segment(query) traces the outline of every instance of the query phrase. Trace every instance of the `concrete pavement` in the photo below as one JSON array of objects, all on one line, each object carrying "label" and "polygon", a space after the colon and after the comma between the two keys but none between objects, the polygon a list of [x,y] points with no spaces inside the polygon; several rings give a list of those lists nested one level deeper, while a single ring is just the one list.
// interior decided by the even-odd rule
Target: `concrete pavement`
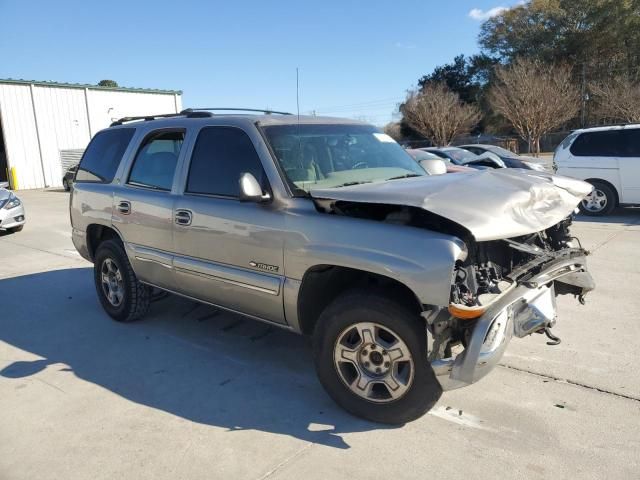
[{"label": "concrete pavement", "polygon": [[355,419],[334,405],[317,382],[306,338],[172,296],[153,304],[149,317],[129,326],[112,322],[97,304],[90,265],[76,254],[69,237],[68,193],[53,191],[29,191],[20,194],[27,208],[28,222],[22,233],[0,236],[0,479],[227,478],[251,479],[320,478],[490,478],[619,479],[640,478],[640,375],[637,361],[640,344],[639,311],[640,258],[636,249],[640,239],[640,211],[627,209],[601,223],[580,219],[573,230],[593,253],[589,263],[599,286],[582,307],[572,298],[559,298],[559,322],[554,331],[564,342],[550,348],[541,334],[512,342],[500,367],[476,385],[445,394],[429,415],[402,427],[390,428]]}]

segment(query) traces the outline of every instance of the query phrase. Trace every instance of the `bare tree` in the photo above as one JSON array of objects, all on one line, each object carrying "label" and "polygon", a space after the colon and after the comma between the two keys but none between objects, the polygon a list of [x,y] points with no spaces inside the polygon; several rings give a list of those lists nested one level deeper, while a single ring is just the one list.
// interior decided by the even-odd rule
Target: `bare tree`
[{"label": "bare tree", "polygon": [[536,60],[517,59],[511,66],[496,68],[496,83],[489,92],[489,102],[494,110],[506,118],[521,138],[528,142],[529,150],[537,156],[540,152],[540,140],[542,136],[575,117],[580,108],[580,96],[578,88],[572,83],[571,69],[568,65],[557,66]]},{"label": "bare tree", "polygon": [[398,141],[402,140],[401,126],[399,122],[390,122],[384,126],[384,132],[395,140]]},{"label": "bare tree", "polygon": [[640,83],[634,82],[627,77],[622,76],[613,78],[607,83],[590,85],[590,89],[594,97],[596,105],[596,115],[602,120],[613,122],[622,121],[630,123],[640,122]]},{"label": "bare tree", "polygon": [[462,103],[458,94],[451,91],[444,84],[438,83],[427,84],[419,91],[410,91],[401,109],[405,119],[412,128],[423,135],[433,143],[440,146],[449,145],[456,136],[467,133],[477,124],[481,117],[480,112],[476,106]]}]

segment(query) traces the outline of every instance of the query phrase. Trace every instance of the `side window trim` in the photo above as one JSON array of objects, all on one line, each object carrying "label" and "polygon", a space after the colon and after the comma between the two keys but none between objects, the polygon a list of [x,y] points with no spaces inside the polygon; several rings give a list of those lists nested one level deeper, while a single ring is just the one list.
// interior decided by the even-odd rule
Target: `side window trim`
[{"label": "side window trim", "polygon": [[[181,163],[185,153],[185,149],[188,138],[188,130],[183,127],[165,127],[152,130],[142,134],[140,140],[134,137],[133,146],[133,151],[129,152],[127,164],[119,177],[123,186],[129,188],[140,189],[157,192],[166,193],[173,193],[181,170]],[[183,133],[184,137],[182,145],[178,154],[172,185],[170,189],[165,189],[144,184],[132,183],[130,177],[134,166],[138,156],[141,151],[146,145],[150,138],[166,133]]]},{"label": "side window trim", "polygon": [[241,126],[229,124],[204,124],[193,130],[187,145],[186,138],[182,151],[184,161],[180,168],[180,184],[177,192],[181,195],[211,198],[222,200],[227,200],[239,202],[239,196],[230,195],[192,192],[188,192],[188,184],[193,156],[197,142],[202,132],[208,129],[220,128],[237,130],[243,133],[249,140],[256,154],[256,156],[263,171],[264,176],[265,188],[273,195],[270,181],[267,174],[264,163],[251,135]]}]

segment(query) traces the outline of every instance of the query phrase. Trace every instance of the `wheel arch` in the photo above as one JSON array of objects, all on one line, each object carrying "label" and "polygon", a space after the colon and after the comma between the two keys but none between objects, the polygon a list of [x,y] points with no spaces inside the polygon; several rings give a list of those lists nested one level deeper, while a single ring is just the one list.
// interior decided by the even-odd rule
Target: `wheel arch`
[{"label": "wheel arch", "polygon": [[87,225],[86,234],[87,250],[92,260],[95,260],[95,254],[99,245],[105,240],[114,239],[119,240],[124,246],[124,243],[120,234],[115,228],[106,225],[95,223]]},{"label": "wheel arch", "polygon": [[330,264],[318,264],[307,269],[300,284],[297,299],[297,309],[298,325],[301,332],[306,335],[312,334],[319,317],[325,308],[342,293],[359,288],[383,288],[386,295],[408,308],[419,316],[423,309],[418,297],[408,286],[395,279],[373,272]]},{"label": "wheel arch", "polygon": [[619,207],[620,201],[620,195],[617,188],[613,185],[610,181],[595,177],[593,178],[588,178],[584,180],[584,181],[593,185],[597,183],[603,184],[611,188],[614,193],[615,197],[615,205]]}]

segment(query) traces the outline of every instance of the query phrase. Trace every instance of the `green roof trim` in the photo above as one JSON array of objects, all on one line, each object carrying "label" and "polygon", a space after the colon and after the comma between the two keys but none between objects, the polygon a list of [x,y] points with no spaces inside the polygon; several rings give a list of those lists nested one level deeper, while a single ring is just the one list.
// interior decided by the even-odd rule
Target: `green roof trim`
[{"label": "green roof trim", "polygon": [[169,90],[145,88],[123,87],[107,87],[89,84],[71,83],[48,81],[42,81],[19,79],[0,79],[0,84],[10,84],[27,85],[46,86],[53,87],[86,89],[125,92],[144,93],[167,94],[173,94],[182,95],[182,90]]}]

